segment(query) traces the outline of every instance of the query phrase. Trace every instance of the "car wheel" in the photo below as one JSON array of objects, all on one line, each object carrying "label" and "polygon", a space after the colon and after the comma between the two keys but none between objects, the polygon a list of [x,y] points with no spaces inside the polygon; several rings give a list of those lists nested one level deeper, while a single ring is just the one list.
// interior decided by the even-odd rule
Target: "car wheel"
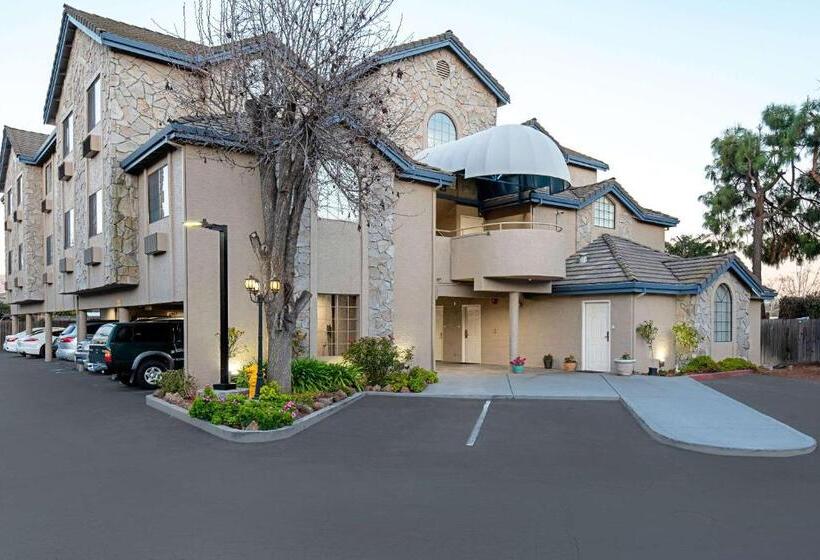
[{"label": "car wheel", "polygon": [[39,354],[39,358],[44,359],[45,357],[45,345],[43,345],[40,349]]},{"label": "car wheel", "polygon": [[164,362],[156,360],[147,360],[141,363],[137,371],[137,383],[144,388],[148,389],[152,389],[156,388],[162,373],[168,370],[167,366]]}]

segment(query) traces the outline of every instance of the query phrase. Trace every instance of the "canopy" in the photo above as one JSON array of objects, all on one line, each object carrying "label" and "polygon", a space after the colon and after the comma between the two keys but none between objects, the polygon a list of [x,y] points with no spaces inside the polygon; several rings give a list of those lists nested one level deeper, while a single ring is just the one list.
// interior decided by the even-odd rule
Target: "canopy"
[{"label": "canopy", "polygon": [[416,154],[415,159],[425,164],[450,172],[463,171],[466,178],[485,176],[506,175],[537,175],[558,178],[570,182],[570,174],[563,154],[555,142],[547,136],[531,127],[517,124],[494,126],[493,127],[452,142],[426,149]]}]

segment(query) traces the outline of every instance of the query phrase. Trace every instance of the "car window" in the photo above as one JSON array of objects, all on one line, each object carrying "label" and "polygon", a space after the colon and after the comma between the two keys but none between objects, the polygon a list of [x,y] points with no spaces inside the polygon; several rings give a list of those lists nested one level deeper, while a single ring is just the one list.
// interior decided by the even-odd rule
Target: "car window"
[{"label": "car window", "polygon": [[156,324],[145,323],[134,325],[134,342],[143,343],[151,343],[170,342],[170,330],[167,324],[155,323]]},{"label": "car window", "polygon": [[72,323],[73,324],[68,325],[62,332],[61,334],[66,336],[75,334],[76,330],[76,324]]},{"label": "car window", "polygon": [[121,325],[116,331],[114,339],[114,342],[131,342],[134,337],[134,330],[132,326],[126,325]]},{"label": "car window", "polygon": [[86,329],[87,334],[95,334],[102,326],[106,325],[106,323],[88,323]]},{"label": "car window", "polygon": [[96,332],[90,341],[94,344],[102,344],[106,342],[114,326],[113,324],[105,324],[100,327]]}]

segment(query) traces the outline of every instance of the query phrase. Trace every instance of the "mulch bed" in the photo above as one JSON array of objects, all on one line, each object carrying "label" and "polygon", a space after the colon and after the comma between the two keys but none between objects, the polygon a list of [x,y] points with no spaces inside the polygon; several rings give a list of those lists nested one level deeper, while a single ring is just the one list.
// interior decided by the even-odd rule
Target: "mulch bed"
[{"label": "mulch bed", "polygon": [[804,364],[796,364],[787,366],[783,368],[767,369],[758,370],[760,374],[780,377],[809,380],[820,382],[820,363],[808,363]]}]

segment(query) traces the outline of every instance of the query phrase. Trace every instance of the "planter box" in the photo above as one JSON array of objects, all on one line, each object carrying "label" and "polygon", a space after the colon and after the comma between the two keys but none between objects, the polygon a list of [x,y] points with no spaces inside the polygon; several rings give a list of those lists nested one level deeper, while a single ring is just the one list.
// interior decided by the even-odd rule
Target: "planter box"
[{"label": "planter box", "polygon": [[562,365],[562,369],[567,372],[571,372],[576,370],[577,368],[577,362],[564,362]]},{"label": "planter box", "polygon": [[637,361],[633,359],[617,359],[614,360],[616,367],[616,372],[620,375],[628,376],[633,374],[634,369],[634,365]]}]

